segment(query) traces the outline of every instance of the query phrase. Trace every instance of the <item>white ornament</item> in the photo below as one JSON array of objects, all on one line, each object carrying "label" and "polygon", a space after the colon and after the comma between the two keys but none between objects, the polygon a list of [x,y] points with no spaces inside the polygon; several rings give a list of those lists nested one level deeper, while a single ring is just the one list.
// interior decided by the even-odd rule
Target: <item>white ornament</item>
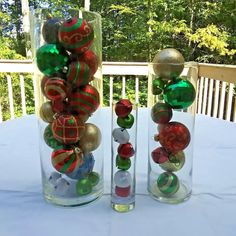
[{"label": "white ornament", "polygon": [[63,178],[59,178],[59,180],[58,178],[54,187],[56,193],[62,195],[66,194],[70,186],[70,183],[66,180]]},{"label": "white ornament", "polygon": [[112,135],[114,139],[114,141],[120,143],[120,144],[124,144],[128,142],[129,142],[130,136],[126,129],[122,128],[115,128],[112,133]]},{"label": "white ornament", "polygon": [[131,185],[132,177],[131,179],[131,174],[127,171],[120,170],[116,172],[114,176],[114,181],[116,186],[122,188],[123,188],[127,187]]},{"label": "white ornament", "polygon": [[57,172],[52,172],[48,180],[52,185],[55,185],[57,180],[57,179],[61,178],[61,174]]}]

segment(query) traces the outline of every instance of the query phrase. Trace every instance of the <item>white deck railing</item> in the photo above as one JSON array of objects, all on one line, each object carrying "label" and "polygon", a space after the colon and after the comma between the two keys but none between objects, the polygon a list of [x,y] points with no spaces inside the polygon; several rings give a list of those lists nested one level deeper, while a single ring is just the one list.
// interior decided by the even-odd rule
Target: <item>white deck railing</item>
[{"label": "white deck railing", "polygon": [[[236,66],[212,64],[200,64],[198,66],[198,74],[196,74],[198,81],[197,108],[197,113],[204,114],[218,118],[236,122],[236,103],[235,90],[234,92],[236,81]],[[148,69],[148,63],[143,63],[109,62],[104,62],[102,70],[104,76],[109,76],[109,103],[111,106],[113,99],[113,92],[114,90],[113,81],[119,79],[122,84],[120,97],[126,97],[126,87],[127,77],[130,76],[135,80],[133,91],[134,91],[135,100],[138,104],[139,100],[140,91],[139,87],[141,79],[147,81]],[[15,118],[14,100],[13,97],[14,93],[12,85],[12,73],[17,73],[19,81],[21,100],[21,105],[22,115],[27,115],[26,102],[27,104],[25,93],[25,73],[33,74],[33,66],[31,60],[26,60],[22,61],[18,60],[0,60],[0,72],[4,73],[4,78],[7,84],[9,107],[11,120]],[[3,104],[0,99],[0,123],[2,120],[3,115],[2,112]],[[147,98],[146,105],[149,106],[152,104],[148,95]],[[36,94],[36,82],[33,81],[34,94]]]}]

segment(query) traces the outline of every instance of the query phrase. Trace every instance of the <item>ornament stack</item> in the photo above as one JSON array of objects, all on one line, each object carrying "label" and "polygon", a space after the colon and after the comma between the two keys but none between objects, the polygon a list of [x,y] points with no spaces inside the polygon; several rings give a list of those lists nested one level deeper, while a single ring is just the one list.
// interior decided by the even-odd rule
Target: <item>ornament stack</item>
[{"label": "ornament stack", "polygon": [[94,75],[98,69],[99,61],[98,57],[91,48],[94,41],[94,30],[91,24],[87,20],[75,17],[65,20],[58,18],[54,18],[50,15],[44,24],[42,30],[42,35],[46,43],[36,51],[36,62],[38,68],[44,75],[41,81],[41,88],[43,95],[49,100],[42,104],[40,110],[40,116],[44,122],[49,123],[44,132],[44,141],[49,147],[53,149],[51,155],[51,164],[55,170],[49,178],[49,182],[54,186],[55,194],[66,196],[71,185],[73,187],[72,192],[76,192],[76,196],[83,196],[91,193],[94,187],[99,183],[100,177],[98,173],[93,171],[95,160],[94,156],[92,152],[98,148],[101,142],[101,133],[99,129],[96,125],[87,122],[90,116],[98,109],[100,101],[99,93],[95,87],[89,83],[94,80]]},{"label": "ornament stack", "polygon": [[[157,197],[166,198],[174,197],[178,192],[181,185],[181,181],[175,172],[177,172],[184,168],[185,160],[185,155],[184,151],[188,146],[191,140],[191,135],[188,126],[178,121],[172,121],[175,112],[185,111],[189,107],[191,106],[195,99],[196,93],[193,84],[185,78],[180,76],[184,67],[184,59],[181,53],[174,49],[169,48],[161,51],[156,55],[153,61],[152,68],[154,72],[154,78],[152,82],[152,91],[153,95],[157,96],[157,103],[151,108],[151,120],[155,123],[157,132],[154,135],[154,141],[157,142],[157,146],[154,150],[150,150],[151,159],[151,169],[156,167],[152,167],[153,166],[158,165],[165,172],[156,175],[156,181],[155,185],[159,192]],[[153,188],[149,186],[149,192]],[[156,197],[156,194],[151,193]]]}]

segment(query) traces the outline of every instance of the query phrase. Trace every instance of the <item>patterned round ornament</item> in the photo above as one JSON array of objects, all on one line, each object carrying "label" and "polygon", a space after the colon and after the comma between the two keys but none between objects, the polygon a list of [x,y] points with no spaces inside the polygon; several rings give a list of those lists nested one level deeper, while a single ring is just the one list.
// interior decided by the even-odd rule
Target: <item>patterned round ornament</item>
[{"label": "patterned round ornament", "polygon": [[89,172],[88,179],[90,180],[91,184],[93,187],[97,185],[100,179],[100,177],[98,173],[96,172],[91,172],[90,174]]},{"label": "patterned round ornament", "polygon": [[54,119],[54,114],[55,114],[52,108],[52,103],[48,101],[48,102],[43,103],[40,109],[39,113],[42,120],[48,123],[52,123]]},{"label": "patterned round ornament", "polygon": [[130,136],[127,130],[122,128],[115,128],[112,133],[112,135],[114,139],[114,141],[119,143],[122,144],[128,143],[128,142],[130,138]]},{"label": "patterned round ornament", "polygon": [[121,187],[126,187],[130,186],[132,181],[131,174],[127,171],[120,170],[116,172],[114,176],[114,182],[116,186]]},{"label": "patterned round ornament", "polygon": [[131,143],[127,143],[125,144],[121,144],[118,146],[118,150],[117,150],[120,157],[125,158],[129,158],[133,156],[135,152]]},{"label": "patterned round ornament", "polygon": [[158,164],[165,163],[167,161],[168,161],[169,154],[168,153],[163,147],[160,147],[156,148],[156,149],[152,151],[151,155],[154,162]]},{"label": "patterned round ornament", "polygon": [[99,106],[100,100],[99,94],[96,88],[91,85],[87,84],[79,89],[77,89],[71,93],[70,97],[69,98],[69,104],[70,108],[73,112],[77,112],[80,115],[89,115],[96,111]]},{"label": "patterned round ornament", "polygon": [[92,184],[88,177],[85,177],[85,178],[78,180],[77,184],[76,185],[76,190],[77,194],[81,196],[86,195],[92,192]]},{"label": "patterned round ornament", "polygon": [[131,186],[125,187],[124,188],[116,186],[115,188],[115,192],[117,196],[122,197],[128,197],[130,193]]},{"label": "patterned round ornament", "polygon": [[121,170],[128,170],[131,166],[131,160],[128,158],[123,158],[118,155],[116,157],[116,167]]},{"label": "patterned round ornament", "polygon": [[132,109],[132,103],[127,99],[121,99],[120,101],[116,103],[115,108],[115,112],[118,117],[126,117],[131,113]]},{"label": "patterned round ornament", "polygon": [[83,134],[85,130],[85,127],[84,122],[80,121],[79,119],[72,115],[60,115],[57,119],[53,121],[52,126],[52,130],[54,138],[61,142],[65,144],[72,144],[76,143],[80,139]]},{"label": "patterned round ornament", "polygon": [[74,169],[78,169],[81,165],[83,162],[83,154],[79,149],[73,150],[75,149],[58,149],[60,150],[55,150],[52,152],[51,159],[52,164],[57,171],[61,173],[69,173],[73,171]]},{"label": "patterned round ornament", "polygon": [[68,55],[66,53],[63,48],[55,44],[45,44],[38,49],[36,53],[36,62],[39,70],[44,74],[48,76],[52,76],[59,72],[59,73],[62,72],[64,67],[66,66],[69,59]]},{"label": "patterned round ornament", "polygon": [[88,65],[84,62],[76,61],[78,62],[73,62],[68,66],[68,70],[66,75],[67,79],[67,80],[72,86],[73,87],[80,87],[85,85],[89,83],[91,75],[90,69]]},{"label": "patterned round ornament", "polygon": [[168,104],[159,102],[152,107],[151,112],[151,117],[154,122],[158,124],[165,124],[169,122],[171,120],[172,116],[172,110],[170,106]]},{"label": "patterned round ornament", "polygon": [[187,127],[181,123],[177,122],[171,122],[167,124],[160,130],[159,137],[159,141],[160,143],[167,151],[175,154],[176,153],[179,151],[183,150],[189,145],[190,141],[191,138],[190,133]]},{"label": "patterned round ornament", "polygon": [[152,83],[152,91],[153,95],[157,95],[161,94],[163,90],[165,85],[164,81],[160,78],[157,78],[153,80]]},{"label": "patterned round ornament", "polygon": [[169,104],[172,108],[177,109],[184,109],[188,107],[192,104],[195,99],[196,95],[196,92],[194,86],[189,81],[181,79],[176,79],[176,80],[167,85],[164,90],[164,98],[165,102]]},{"label": "patterned round ornament", "polygon": [[62,45],[68,50],[72,52],[82,53],[86,51],[89,48],[93,41],[94,37],[94,32],[92,26],[84,19],[76,18],[72,18],[66,21],[60,26],[58,36],[59,34],[59,40]]},{"label": "patterned round ornament", "polygon": [[164,172],[158,177],[157,184],[158,189],[164,194],[168,196],[170,196],[174,194],[178,191],[179,187],[179,181],[178,177],[174,174],[170,172]]},{"label": "patterned round ornament", "polygon": [[118,117],[117,120],[117,124],[122,128],[130,129],[133,125],[134,123],[134,116],[131,114],[127,115],[129,116],[123,117]]}]

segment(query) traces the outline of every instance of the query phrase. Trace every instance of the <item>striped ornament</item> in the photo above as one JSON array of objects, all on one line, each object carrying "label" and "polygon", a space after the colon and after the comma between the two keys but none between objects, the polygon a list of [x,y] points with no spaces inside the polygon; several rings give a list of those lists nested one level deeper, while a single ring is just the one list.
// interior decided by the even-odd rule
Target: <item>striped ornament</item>
[{"label": "striped ornament", "polygon": [[66,73],[67,80],[72,86],[73,87],[78,87],[83,86],[89,83],[91,74],[90,71],[89,66],[84,62],[76,61],[78,62],[73,62],[69,65],[67,75]]},{"label": "striped ornament", "polygon": [[63,100],[66,98],[67,94],[67,86],[65,80],[62,79],[57,77],[53,77],[53,78],[48,79],[45,83],[43,91],[43,94],[50,100]]},{"label": "striped ornament", "polygon": [[97,107],[98,108],[100,101],[99,93],[98,92],[96,88],[91,85],[88,84],[83,87],[72,92],[69,98],[69,104],[70,108],[73,112],[77,112],[80,115],[89,115],[96,111]]},{"label": "striped ornament", "polygon": [[85,52],[89,48],[93,41],[94,37],[94,32],[92,27],[86,20],[82,19],[73,18],[66,21],[60,26],[58,35],[60,43],[68,50],[72,52],[81,53]]},{"label": "striped ornament", "polygon": [[55,150],[52,152],[51,159],[52,164],[55,169],[61,173],[70,173],[74,170],[79,168],[83,163],[83,154],[81,151],[77,150],[69,149],[70,150],[62,149],[58,149],[60,150]]}]

